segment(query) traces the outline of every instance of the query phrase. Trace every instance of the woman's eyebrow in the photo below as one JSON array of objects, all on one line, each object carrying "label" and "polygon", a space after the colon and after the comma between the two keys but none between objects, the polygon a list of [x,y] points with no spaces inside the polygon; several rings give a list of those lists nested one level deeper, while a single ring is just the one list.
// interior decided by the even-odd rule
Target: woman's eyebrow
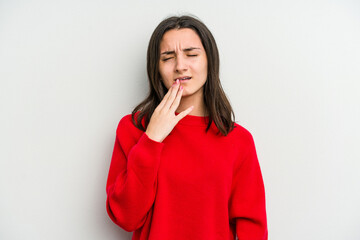
[{"label": "woman's eyebrow", "polygon": [[173,54],[176,52],[174,51],[166,51],[162,53],[160,54],[162,55],[166,55]]},{"label": "woman's eyebrow", "polygon": [[[182,49],[182,51],[187,52],[197,49],[201,49],[202,48],[194,47],[190,47],[188,48]],[[163,55],[175,54],[175,51],[166,51],[162,53],[160,54]]]},{"label": "woman's eyebrow", "polygon": [[188,47],[190,48],[186,48],[181,51],[187,52],[195,49],[201,49],[197,47]]}]

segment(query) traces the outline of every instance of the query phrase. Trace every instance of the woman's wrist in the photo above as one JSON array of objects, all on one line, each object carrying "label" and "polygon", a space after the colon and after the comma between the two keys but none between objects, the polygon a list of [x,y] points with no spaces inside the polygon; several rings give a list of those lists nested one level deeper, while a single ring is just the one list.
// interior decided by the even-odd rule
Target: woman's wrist
[{"label": "woman's wrist", "polygon": [[158,142],[162,142],[162,139],[161,139],[155,135],[148,131],[145,132],[148,137],[149,138],[154,141]]}]

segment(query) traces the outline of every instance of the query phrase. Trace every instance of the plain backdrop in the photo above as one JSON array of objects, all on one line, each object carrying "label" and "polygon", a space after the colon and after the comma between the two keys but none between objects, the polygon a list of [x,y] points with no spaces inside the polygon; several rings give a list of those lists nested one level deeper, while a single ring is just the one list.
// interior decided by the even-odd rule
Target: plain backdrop
[{"label": "plain backdrop", "polygon": [[150,1],[108,1],[92,0],[82,1],[0,0],[0,227],[0,239],[8,240],[87,239],[130,240],[131,235],[112,223],[106,213],[105,204],[106,196],[105,187],[118,121],[144,99],[148,89],[146,70],[146,50],[151,33],[160,21],[173,14],[194,14],[208,26],[217,41],[221,60],[221,81],[234,109],[237,122],[249,130],[254,138],[266,188],[269,240],[360,240],[360,126],[360,2],[356,0],[279,0],[195,1],[191,0],[175,1],[154,0]]}]

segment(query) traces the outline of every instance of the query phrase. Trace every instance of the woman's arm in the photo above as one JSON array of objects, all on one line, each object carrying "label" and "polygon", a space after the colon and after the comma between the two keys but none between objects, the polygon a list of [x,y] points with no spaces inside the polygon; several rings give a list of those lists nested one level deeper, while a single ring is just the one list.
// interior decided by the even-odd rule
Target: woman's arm
[{"label": "woman's arm", "polygon": [[268,235],[266,213],[264,185],[252,135],[246,131],[247,138],[243,157],[235,165],[233,179],[231,196],[229,204],[230,219],[236,223],[236,232],[239,240],[268,240]]},{"label": "woman's arm", "polygon": [[151,140],[144,132],[140,137],[137,142],[134,142],[134,134],[131,134],[131,128],[135,132],[135,128],[130,126],[130,116],[121,120],[118,127],[116,137],[106,188],[107,194],[107,211],[111,219],[118,225],[127,231],[133,231],[141,227],[144,223],[148,213],[154,202],[157,184],[157,173],[160,162],[160,157],[162,150],[164,144]]}]

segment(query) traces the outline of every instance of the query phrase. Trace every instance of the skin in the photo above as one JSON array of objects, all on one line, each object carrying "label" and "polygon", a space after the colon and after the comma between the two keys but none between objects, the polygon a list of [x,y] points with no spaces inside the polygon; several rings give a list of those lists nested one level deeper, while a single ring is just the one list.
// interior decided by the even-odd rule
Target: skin
[{"label": "skin", "polygon": [[[163,83],[169,90],[155,110],[151,118],[148,126],[146,132],[149,138],[155,141],[161,142],[165,139],[180,120],[191,112],[195,116],[205,116],[205,106],[203,98],[203,88],[207,78],[207,57],[200,38],[194,30],[186,28],[184,29],[175,29],[167,31],[164,35],[160,44],[160,55],[159,70]],[[178,78],[183,76],[188,76],[192,79],[184,81],[174,81]],[[179,113],[177,116],[174,112]]]}]

